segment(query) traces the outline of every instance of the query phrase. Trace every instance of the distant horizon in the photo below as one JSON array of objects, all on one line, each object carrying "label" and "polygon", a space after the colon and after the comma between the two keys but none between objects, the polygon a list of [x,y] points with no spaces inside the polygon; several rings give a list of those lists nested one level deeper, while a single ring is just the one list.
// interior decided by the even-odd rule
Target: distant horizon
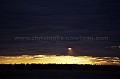
[{"label": "distant horizon", "polygon": [[100,57],[84,56],[73,56],[67,55],[69,56],[62,55],[56,56],[58,55],[22,55],[20,56],[0,56],[1,61],[0,62],[2,64],[22,64],[20,63],[29,64],[35,63],[38,64],[47,64],[51,63],[52,65],[52,63],[61,64],[89,64],[104,65],[120,65],[120,57]]}]

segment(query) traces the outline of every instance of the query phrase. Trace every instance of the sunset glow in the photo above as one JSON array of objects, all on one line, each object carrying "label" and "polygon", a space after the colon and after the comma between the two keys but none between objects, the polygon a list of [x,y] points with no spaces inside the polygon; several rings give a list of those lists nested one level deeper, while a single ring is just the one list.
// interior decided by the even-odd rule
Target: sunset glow
[{"label": "sunset glow", "polygon": [[20,56],[0,56],[0,61],[1,59],[0,63],[3,64],[22,64],[20,63],[25,64],[34,64],[32,63],[37,64],[88,64],[95,65],[93,64],[100,65],[120,65],[120,58],[118,57],[100,57],[84,56],[64,56],[48,55],[22,55]]}]

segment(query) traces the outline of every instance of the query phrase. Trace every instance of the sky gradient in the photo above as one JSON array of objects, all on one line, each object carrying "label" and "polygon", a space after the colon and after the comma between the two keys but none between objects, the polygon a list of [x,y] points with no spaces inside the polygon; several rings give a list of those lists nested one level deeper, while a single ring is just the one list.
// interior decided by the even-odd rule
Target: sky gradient
[{"label": "sky gradient", "polygon": [[[26,55],[33,54],[31,55],[38,54],[49,54],[62,55],[66,55],[68,47],[72,47],[75,55],[106,56],[120,56],[120,48],[113,48],[110,46],[120,46],[120,30],[119,32],[120,26],[120,1],[118,0],[73,0],[21,0],[0,0],[0,55],[21,55],[28,54]],[[70,37],[80,37],[78,36],[87,37],[107,37],[110,39],[106,40],[58,40],[15,40],[14,37],[31,37],[33,36],[44,37],[48,36],[55,37],[53,36]]]}]

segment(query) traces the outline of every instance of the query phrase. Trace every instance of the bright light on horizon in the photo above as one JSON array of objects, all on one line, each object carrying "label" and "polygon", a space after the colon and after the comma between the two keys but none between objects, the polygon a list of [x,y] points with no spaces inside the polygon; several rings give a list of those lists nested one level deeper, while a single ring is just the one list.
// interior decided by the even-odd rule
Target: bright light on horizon
[{"label": "bright light on horizon", "polygon": [[51,64],[49,63],[54,64],[89,64],[104,65],[120,65],[120,58],[116,57],[100,57],[84,56],[64,56],[60,55],[62,56],[50,55],[23,55],[19,56],[0,56],[0,63],[3,64],[22,64],[20,63],[27,64],[33,64],[31,63],[40,64]]}]

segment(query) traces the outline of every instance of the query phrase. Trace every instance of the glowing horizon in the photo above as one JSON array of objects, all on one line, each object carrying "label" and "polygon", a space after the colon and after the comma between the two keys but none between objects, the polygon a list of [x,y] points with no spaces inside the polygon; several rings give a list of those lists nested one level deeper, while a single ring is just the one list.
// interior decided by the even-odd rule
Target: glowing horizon
[{"label": "glowing horizon", "polygon": [[60,55],[62,56],[52,55],[23,55],[19,56],[0,56],[0,61],[1,59],[0,63],[3,64],[34,64],[32,63],[37,64],[89,64],[94,65],[92,64],[101,65],[120,65],[120,58],[118,57],[100,57],[84,56],[66,56]]}]

